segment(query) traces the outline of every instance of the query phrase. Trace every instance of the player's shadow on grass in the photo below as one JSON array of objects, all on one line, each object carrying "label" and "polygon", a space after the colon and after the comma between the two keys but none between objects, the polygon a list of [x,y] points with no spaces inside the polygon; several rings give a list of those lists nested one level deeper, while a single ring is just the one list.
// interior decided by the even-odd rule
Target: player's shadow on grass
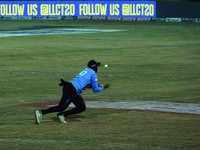
[{"label": "player's shadow on grass", "polygon": [[[82,118],[86,118],[84,116],[80,115],[71,115],[67,117],[66,120],[68,122],[80,122]],[[55,122],[59,122],[61,121],[57,118],[59,117],[52,117],[52,120]]]}]

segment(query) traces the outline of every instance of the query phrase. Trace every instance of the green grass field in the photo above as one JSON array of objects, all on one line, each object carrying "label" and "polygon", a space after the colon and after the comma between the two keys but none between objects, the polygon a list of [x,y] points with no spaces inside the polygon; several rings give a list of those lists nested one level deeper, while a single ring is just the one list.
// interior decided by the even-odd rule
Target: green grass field
[{"label": "green grass field", "polygon": [[113,29],[126,30],[121,32],[99,33],[71,34],[55,35],[44,35],[13,37],[0,37],[0,149],[81,149],[85,150],[92,149],[107,149],[168,150],[200,149],[200,120],[199,115],[189,115],[167,114],[151,112],[140,112],[117,110],[102,110],[88,109],[86,112],[67,118],[68,123],[65,125],[59,123],[55,114],[46,115],[43,119],[41,125],[34,124],[34,108],[12,107],[14,105],[55,100],[59,100],[61,96],[61,89],[58,85],[60,77],[69,81],[78,73],[85,68],[88,61],[94,59],[110,66],[108,68],[100,67],[98,74],[99,81],[108,82],[112,83],[112,86],[106,90],[96,94],[89,90],[83,93],[83,98],[120,101],[131,101],[135,100],[152,101],[167,101],[172,102],[177,101],[193,103],[200,103],[200,26],[196,23],[170,23],[148,22],[89,21],[83,21],[74,20],[72,21],[0,21],[0,32],[5,31],[60,28],[73,29]]}]

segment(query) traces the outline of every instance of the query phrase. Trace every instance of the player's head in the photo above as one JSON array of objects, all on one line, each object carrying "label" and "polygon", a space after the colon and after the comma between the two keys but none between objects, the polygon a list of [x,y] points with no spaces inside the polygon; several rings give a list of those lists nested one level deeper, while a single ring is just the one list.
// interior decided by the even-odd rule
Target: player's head
[{"label": "player's head", "polygon": [[98,66],[102,65],[101,64],[100,62],[96,62],[95,60],[90,60],[92,61],[89,61],[87,66],[92,69],[96,72],[98,71]]}]

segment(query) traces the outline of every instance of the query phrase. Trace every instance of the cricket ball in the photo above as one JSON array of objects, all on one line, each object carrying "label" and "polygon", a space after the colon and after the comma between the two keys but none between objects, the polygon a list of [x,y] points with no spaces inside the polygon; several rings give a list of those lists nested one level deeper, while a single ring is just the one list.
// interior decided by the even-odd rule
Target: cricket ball
[{"label": "cricket ball", "polygon": [[108,66],[109,65],[105,64],[104,67],[107,68]]}]

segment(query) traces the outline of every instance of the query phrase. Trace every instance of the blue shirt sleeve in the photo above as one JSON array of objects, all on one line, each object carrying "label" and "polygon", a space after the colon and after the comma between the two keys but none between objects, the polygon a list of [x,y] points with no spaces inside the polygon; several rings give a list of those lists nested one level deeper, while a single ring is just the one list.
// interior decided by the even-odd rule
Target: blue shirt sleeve
[{"label": "blue shirt sleeve", "polygon": [[104,90],[104,87],[98,87],[98,82],[97,75],[95,74],[91,76],[91,83],[93,91],[94,92],[96,93],[101,91]]}]

